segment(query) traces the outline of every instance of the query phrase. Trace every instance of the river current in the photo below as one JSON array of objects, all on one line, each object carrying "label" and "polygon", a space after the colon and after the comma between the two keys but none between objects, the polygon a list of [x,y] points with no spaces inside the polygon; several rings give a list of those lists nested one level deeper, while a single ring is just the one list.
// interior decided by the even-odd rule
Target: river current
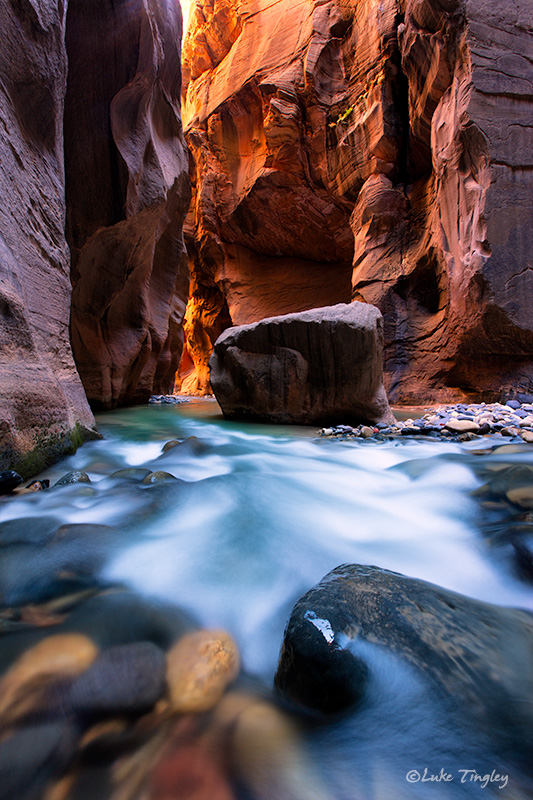
[{"label": "river current", "polygon": [[[331,569],[343,563],[374,564],[492,603],[533,609],[533,591],[516,571],[505,550],[494,548],[484,533],[480,500],[471,493],[483,483],[478,467],[486,469],[499,458],[495,444],[504,444],[502,438],[464,443],[438,440],[347,441],[318,438],[316,429],[236,424],[223,420],[215,401],[201,400],[177,405],[147,406],[100,414],[96,420],[104,439],[89,443],[42,475],[54,482],[70,470],[85,470],[92,481],[11,499],[0,504],[0,523],[20,517],[115,526],[121,539],[86,552],[82,544],[70,560],[68,569],[91,568],[103,583],[122,584],[151,601],[174,605],[191,613],[202,627],[227,629],[238,643],[245,671],[271,686],[286,623],[294,602]],[[316,741],[322,758],[367,763],[370,751],[384,763],[393,750],[404,767],[429,759],[434,766],[435,710],[406,666],[388,664],[385,658],[375,670],[379,712],[365,709],[356,726],[346,720]],[[495,787],[460,779],[459,771],[481,763],[473,757],[461,766],[461,757],[471,745],[449,736],[448,763],[455,772],[452,797],[485,797]],[[108,479],[113,471],[130,467],[164,470],[179,480],[152,486]],[[431,784],[392,782],[389,795],[385,776],[380,797],[437,797],[451,786],[437,781]],[[29,563],[7,581],[6,600],[12,604],[30,602],[37,575]],[[332,797],[351,799],[350,774],[339,771]],[[533,455],[524,447],[518,455],[506,454],[506,462],[533,463]],[[182,443],[162,453],[163,444],[174,438]]]}]

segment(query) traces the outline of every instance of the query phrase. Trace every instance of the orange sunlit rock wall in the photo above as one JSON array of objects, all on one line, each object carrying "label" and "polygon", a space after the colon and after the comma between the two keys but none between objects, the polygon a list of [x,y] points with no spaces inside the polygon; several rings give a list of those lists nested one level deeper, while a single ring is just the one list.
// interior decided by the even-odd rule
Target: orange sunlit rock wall
[{"label": "orange sunlit rock wall", "polygon": [[393,401],[427,401],[474,393],[487,396],[509,386],[531,393],[533,340],[532,233],[531,151],[526,147],[532,121],[532,76],[523,52],[528,42],[525,0],[488,7],[479,0],[383,0],[300,0],[197,0],[184,46],[184,123],[191,156],[193,202],[186,225],[192,284],[184,325],[187,348],[180,384],[186,391],[208,390],[207,360],[214,340],[226,326],[356,298],[377,304],[385,316],[386,386]]}]

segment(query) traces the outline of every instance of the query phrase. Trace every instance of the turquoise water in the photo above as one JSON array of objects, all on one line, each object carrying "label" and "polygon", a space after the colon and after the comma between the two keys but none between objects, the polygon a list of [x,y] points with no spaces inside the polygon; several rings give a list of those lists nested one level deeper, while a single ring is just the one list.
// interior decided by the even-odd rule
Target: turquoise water
[{"label": "turquoise water", "polygon": [[[344,561],[373,564],[426,580],[483,600],[533,609],[533,593],[505,561],[497,558],[479,531],[480,506],[469,493],[483,483],[474,470],[496,459],[498,452],[482,457],[470,454],[481,445],[439,441],[353,442],[317,438],[317,429],[258,425],[239,425],[222,420],[215,402],[206,400],[179,405],[139,407],[98,415],[98,426],[105,439],[84,445],[77,453],[43,474],[53,482],[70,470],[86,470],[93,485],[77,485],[14,499],[0,506],[0,521],[18,516],[52,515],[64,523],[99,523],[118,527],[124,533],[117,553],[115,547],[100,568],[102,579],[124,583],[142,594],[170,601],[191,611],[203,625],[227,628],[237,639],[247,668],[268,678],[274,672],[285,623],[295,600],[331,569]],[[116,470],[132,466],[171,472],[180,482],[148,487],[127,483],[112,484],[105,478]],[[196,447],[187,443],[161,454],[162,446],[171,439],[185,440],[196,436]],[[523,454],[506,456],[506,461],[532,459],[528,447]]]},{"label": "turquoise water", "polygon": [[[22,558],[4,579],[4,603],[34,602],[48,579],[59,571],[94,573],[102,583],[123,584],[146,599],[177,606],[189,612],[201,626],[227,629],[239,643],[244,669],[271,687],[285,626],[294,602],[333,567],[348,562],[379,565],[493,603],[533,609],[531,585],[520,577],[506,549],[495,548],[483,528],[490,522],[474,492],[503,459],[496,446],[504,441],[499,437],[461,444],[443,440],[347,441],[318,438],[316,429],[234,424],[223,420],[214,401],[200,400],[180,405],[139,407],[98,415],[98,426],[105,439],[87,444],[42,475],[54,482],[70,470],[85,470],[93,481],[6,500],[0,504],[0,522],[21,518],[110,525],[120,530],[118,540],[94,539],[62,553],[60,564],[48,560],[45,551]],[[486,797],[491,789],[467,783],[411,785],[397,778],[409,764],[437,763],[440,744],[433,736],[438,730],[449,762],[458,771],[465,753],[479,766],[488,757],[483,744],[462,735],[408,667],[383,656],[375,670],[375,696],[357,718],[345,720],[310,739],[332,788],[327,798],[363,800],[411,797]],[[108,478],[114,471],[128,467],[167,471],[179,480],[151,486]],[[519,447],[516,452],[505,452],[505,463],[533,463],[532,448]],[[364,780],[367,792],[355,797],[350,787]],[[266,800],[291,800],[286,788]],[[183,443],[163,453],[162,446],[174,438]],[[371,778],[380,763],[377,791]]]}]

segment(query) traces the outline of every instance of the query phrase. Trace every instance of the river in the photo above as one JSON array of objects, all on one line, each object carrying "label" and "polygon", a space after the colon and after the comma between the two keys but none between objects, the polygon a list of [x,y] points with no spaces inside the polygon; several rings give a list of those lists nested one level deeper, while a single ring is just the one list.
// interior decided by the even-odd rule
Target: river
[{"label": "river", "polygon": [[[332,568],[346,562],[378,565],[491,603],[533,609],[532,587],[517,572],[506,549],[495,547],[483,527],[493,525],[473,493],[484,481],[479,465],[486,471],[497,459],[502,437],[465,443],[408,439],[381,442],[319,439],[316,429],[230,423],[222,418],[214,400],[200,400],[176,405],[138,407],[97,415],[98,428],[105,438],[87,444],[42,475],[53,483],[70,470],[87,471],[92,484],[77,484],[2,501],[0,505],[0,523],[17,518],[110,525],[120,530],[120,542],[96,541],[62,556],[61,569],[90,572],[103,584],[122,584],[142,597],[187,610],[202,627],[227,629],[239,645],[244,670],[268,686],[272,683],[284,631],[293,603]],[[409,748],[419,748],[410,761],[422,764],[420,749],[435,761],[434,742],[428,743],[435,729],[434,709],[406,667],[380,664],[381,697],[404,696],[401,703],[385,701],[379,713],[365,711],[366,738],[347,721],[317,739],[326,758],[347,760],[356,740],[359,758],[387,761],[387,753],[402,751],[400,770],[409,765]],[[436,780],[430,784],[386,783],[392,773],[385,768],[381,792],[363,797],[440,797],[439,791],[450,791],[449,797],[487,797],[492,787],[483,792],[480,781],[459,781],[460,757],[470,745],[451,734],[449,762],[456,771],[452,786]],[[38,603],[46,594],[47,575],[58,571],[58,563],[47,563],[45,552],[37,568],[31,558],[17,562],[17,571],[4,576],[4,604]],[[131,466],[164,471],[179,479],[152,486],[108,479],[111,473]],[[531,449],[520,447],[506,454],[506,463],[533,463]],[[331,797],[350,798],[351,769],[342,777]],[[163,444],[175,438],[182,443],[162,453]],[[407,719],[405,731],[397,721]]]}]

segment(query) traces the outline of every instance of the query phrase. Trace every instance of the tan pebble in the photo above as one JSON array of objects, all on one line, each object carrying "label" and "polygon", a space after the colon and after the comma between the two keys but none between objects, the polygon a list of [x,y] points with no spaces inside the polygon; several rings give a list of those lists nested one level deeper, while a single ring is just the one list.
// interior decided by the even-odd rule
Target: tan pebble
[{"label": "tan pebble", "polygon": [[500,432],[502,436],[507,436],[509,437],[517,435],[520,431],[516,428],[511,426],[507,426],[502,429],[501,430]]},{"label": "tan pebble", "polygon": [[64,776],[48,787],[44,795],[43,800],[70,800],[74,788],[79,777],[79,775],[74,772]]},{"label": "tan pebble", "polygon": [[170,708],[177,713],[197,713],[209,710],[218,702],[227,687],[238,675],[240,662],[237,646],[231,637],[225,631],[200,631],[187,634],[175,644],[167,654],[167,682],[169,690]]},{"label": "tan pebble", "polygon": [[238,775],[251,790],[254,796],[260,800],[271,800],[278,797],[284,800],[331,800],[332,796],[323,784],[310,756],[305,751],[302,736],[292,721],[278,709],[268,703],[255,701],[242,710],[236,720],[231,744],[234,761]]},{"label": "tan pebble", "polygon": [[[523,453],[529,451],[523,445],[516,443],[514,444],[502,445],[498,447],[493,451],[495,455],[499,456],[509,454],[519,453]],[[492,467],[493,471],[507,468],[510,465],[505,463],[504,464],[496,465]]]},{"label": "tan pebble", "polygon": [[533,431],[521,431],[521,436],[524,442],[529,443],[533,443]]},{"label": "tan pebble", "polygon": [[162,449],[162,452],[165,453],[169,450],[181,444],[182,443],[178,440],[173,439],[165,443],[165,444]]},{"label": "tan pebble", "polygon": [[368,426],[363,426],[362,425],[360,434],[362,438],[368,438],[372,437],[374,433],[373,428],[372,428]]},{"label": "tan pebble", "polygon": [[533,509],[533,483],[531,485],[513,488],[507,491],[506,494],[507,498],[513,503],[525,509]]},{"label": "tan pebble", "polygon": [[0,681],[0,718],[5,725],[11,724],[16,719],[34,709],[42,702],[47,689],[58,680],[79,675],[94,661],[98,653],[96,645],[87,636],[72,633],[49,636],[21,655]]},{"label": "tan pebble", "polygon": [[479,425],[473,421],[469,420],[450,419],[446,424],[445,427],[448,430],[457,433],[466,433],[475,432],[479,430]]},{"label": "tan pebble", "polygon": [[80,741],[80,748],[83,748],[104,736],[111,736],[123,733],[127,729],[128,725],[125,719],[121,718],[113,718],[97,723],[87,730]]}]

